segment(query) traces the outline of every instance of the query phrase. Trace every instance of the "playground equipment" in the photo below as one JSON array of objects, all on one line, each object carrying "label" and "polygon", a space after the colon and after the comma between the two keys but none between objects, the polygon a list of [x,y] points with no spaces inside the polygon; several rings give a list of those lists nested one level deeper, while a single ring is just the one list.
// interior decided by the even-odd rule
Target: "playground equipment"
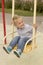
[{"label": "playground equipment", "polygon": [[[12,0],[12,19],[14,17],[14,13],[15,5],[15,0]],[[14,28],[14,24],[12,24],[12,31],[14,32]],[[13,32],[12,37],[14,37],[14,34]]]},{"label": "playground equipment", "polygon": [[[34,46],[38,46],[36,45],[36,29],[33,27],[33,37],[31,38],[33,41],[31,45],[28,45],[29,50],[30,50],[35,47]],[[37,0],[34,0],[34,16],[33,16],[33,24],[36,24],[36,5],[37,5]],[[5,34],[5,36],[3,40],[5,40],[7,36],[12,34],[12,38],[14,36],[14,24],[12,25],[12,33],[9,34],[7,35]],[[12,0],[12,19],[14,15],[14,9],[15,8],[14,5],[15,5],[15,0]],[[26,42],[25,49],[27,45],[27,42],[29,42],[29,40]],[[1,4],[4,5],[4,2],[3,1],[5,0],[2,0],[3,3]],[[4,32],[5,33],[6,27],[4,28],[5,29]],[[4,7],[1,8],[4,10]],[[3,18],[3,21],[5,18]],[[4,12],[3,12],[4,13]],[[5,16],[4,16],[5,17]],[[5,22],[4,22],[5,23]],[[5,42],[6,43],[6,42]],[[27,50],[26,50],[27,51]]]},{"label": "playground equipment", "polygon": [[[5,16],[4,4],[4,0],[2,0],[2,11],[3,23],[4,35],[5,37],[6,35],[6,27]],[[4,42],[5,44],[6,42],[6,38]]]},{"label": "playground equipment", "polygon": [[[37,35],[29,39],[26,43],[24,48],[24,52],[27,53],[32,50],[32,42],[29,42],[29,41],[33,40],[35,38],[39,37],[40,35],[43,36],[43,33],[42,33],[38,31],[37,30]],[[7,39],[9,36],[12,37],[12,32],[8,33],[3,39],[3,43],[6,37]],[[14,50],[18,47],[17,46],[13,48],[15,49]],[[17,31],[14,31],[16,32],[13,32],[14,35]],[[33,46],[36,48],[38,46]],[[28,42],[30,43],[28,45]],[[9,43],[9,42],[8,41],[8,43]]]},{"label": "playground equipment", "polygon": [[[37,5],[37,0],[34,0],[34,15],[33,20],[33,24],[36,24],[36,11],[37,7],[36,9]],[[36,43],[36,38],[33,39],[32,48],[34,48],[34,45],[37,46]],[[36,36],[36,32],[37,32],[35,28],[33,26],[33,37]]]}]

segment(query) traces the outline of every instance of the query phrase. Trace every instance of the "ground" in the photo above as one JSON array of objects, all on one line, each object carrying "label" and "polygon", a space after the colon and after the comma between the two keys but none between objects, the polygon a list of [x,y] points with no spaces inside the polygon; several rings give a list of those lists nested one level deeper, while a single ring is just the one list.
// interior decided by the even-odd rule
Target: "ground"
[{"label": "ground", "polygon": [[[40,16],[37,17],[38,29],[38,31],[42,34],[38,35],[37,40],[37,48],[35,48],[31,51],[26,54],[24,53],[22,54],[20,59],[16,57],[14,53],[12,52],[9,54],[6,53],[3,49],[3,44],[4,46],[3,39],[3,30],[2,17],[1,12],[0,15],[0,64],[3,65],[43,65],[43,16],[40,17]],[[7,21],[6,25],[7,31],[7,35],[11,30],[11,24],[10,26],[11,18],[11,14],[6,14],[6,21]],[[23,17],[23,19],[25,22],[30,24],[31,25],[32,25],[32,21],[33,19],[32,18],[34,17]],[[8,39],[10,39],[9,37]],[[38,32],[38,34],[39,34],[39,33]]]}]

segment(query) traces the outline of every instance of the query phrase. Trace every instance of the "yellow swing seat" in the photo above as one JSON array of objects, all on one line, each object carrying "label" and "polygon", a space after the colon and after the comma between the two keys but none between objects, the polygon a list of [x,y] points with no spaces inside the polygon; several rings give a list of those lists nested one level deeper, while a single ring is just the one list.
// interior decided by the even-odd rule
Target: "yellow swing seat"
[{"label": "yellow swing seat", "polygon": [[[27,42],[29,41],[27,41],[24,48],[23,52],[26,53],[28,53],[31,49],[32,51],[32,42],[29,42],[29,45]],[[11,31],[9,34],[8,32],[8,36],[7,34],[3,39],[4,42],[5,39],[6,38],[11,35],[12,35]],[[17,45],[16,45],[13,50],[16,50],[17,49]],[[14,31],[14,33],[15,33],[15,32]]]},{"label": "yellow swing seat", "polygon": [[[25,45],[23,52],[23,53],[27,53],[32,50],[32,42],[28,43],[30,44]],[[16,50],[17,49],[17,45],[16,45],[13,50]]]}]

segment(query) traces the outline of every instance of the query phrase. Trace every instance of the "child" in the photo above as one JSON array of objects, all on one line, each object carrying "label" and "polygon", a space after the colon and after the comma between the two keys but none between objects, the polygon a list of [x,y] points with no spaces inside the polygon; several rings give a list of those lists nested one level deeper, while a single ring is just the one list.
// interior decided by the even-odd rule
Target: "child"
[{"label": "child", "polygon": [[12,18],[14,19],[13,20],[12,23],[16,26],[17,30],[17,31],[19,35],[14,38],[10,43],[6,49],[6,46],[3,47],[4,50],[9,54],[16,45],[17,43],[17,48],[14,52],[15,56],[16,55],[19,59],[21,54],[22,54],[25,44],[27,41],[28,40],[32,37],[32,31],[33,33],[32,28],[33,27],[29,25],[24,23],[21,17],[17,16],[16,16]]}]

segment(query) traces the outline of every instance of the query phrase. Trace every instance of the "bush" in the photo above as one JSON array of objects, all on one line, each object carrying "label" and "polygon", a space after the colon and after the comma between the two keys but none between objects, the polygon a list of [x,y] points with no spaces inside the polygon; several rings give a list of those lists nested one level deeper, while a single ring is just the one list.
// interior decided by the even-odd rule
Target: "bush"
[{"label": "bush", "polygon": [[31,4],[31,10],[29,11],[34,11],[34,1],[32,1]]},{"label": "bush", "polygon": [[1,7],[1,2],[0,4],[0,9]]},{"label": "bush", "polygon": [[[30,11],[34,11],[34,1],[30,2],[31,1],[26,1],[26,2],[22,0],[15,0],[15,9],[25,10]],[[43,2],[40,1],[42,0],[37,0],[37,12],[42,13],[43,11]],[[6,0],[5,5],[6,8],[12,8],[12,0]],[[0,2],[0,6],[1,8],[1,4]]]},{"label": "bush", "polygon": [[1,0],[0,2],[0,9],[1,7]]},{"label": "bush", "polygon": [[22,4],[21,0],[15,0],[15,9],[21,9],[22,5]]},{"label": "bush", "polygon": [[31,2],[27,1],[25,2],[21,0],[16,0],[15,5],[15,9],[27,10],[29,11],[31,6]]},{"label": "bush", "polygon": [[31,6],[31,2],[27,1],[24,3],[24,10],[26,10],[30,11]]},{"label": "bush", "polygon": [[42,13],[43,11],[43,2],[39,3],[38,3],[37,7],[37,11],[40,13]]},{"label": "bush", "polygon": [[[37,12],[42,13],[43,11],[43,2],[41,0],[37,0]],[[33,12],[34,10],[34,1],[32,1],[31,6]]]},{"label": "bush", "polygon": [[12,8],[12,0],[6,0],[5,4],[5,8]]}]

